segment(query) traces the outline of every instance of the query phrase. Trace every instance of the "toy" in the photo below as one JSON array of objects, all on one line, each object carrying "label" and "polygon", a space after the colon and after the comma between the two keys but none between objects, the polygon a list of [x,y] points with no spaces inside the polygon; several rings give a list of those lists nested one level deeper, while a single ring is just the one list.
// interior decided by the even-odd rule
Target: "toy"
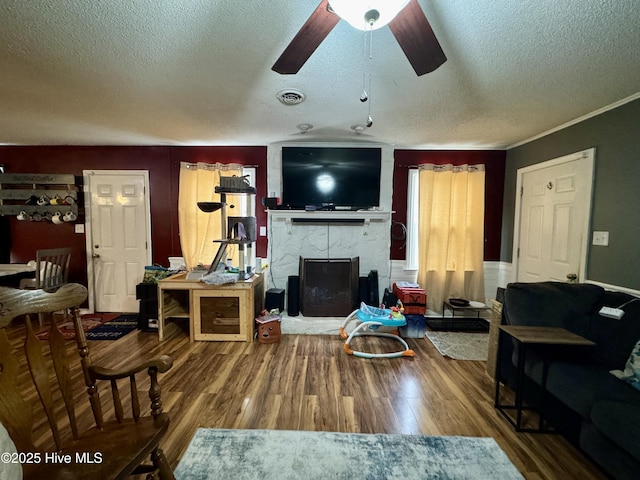
[{"label": "toy", "polygon": [[[345,340],[344,348],[346,353],[352,355],[363,358],[385,358],[412,357],[416,354],[410,349],[405,341],[397,334],[376,331],[382,326],[389,327],[400,327],[406,325],[406,319],[402,313],[403,309],[401,302],[397,306],[389,309],[383,308],[378,308],[367,305],[363,302],[358,309],[353,311],[345,320],[343,324],[340,328],[340,337]],[[352,339],[356,336],[367,336],[366,335],[384,337],[393,339],[403,344],[404,350],[390,353],[371,353],[353,350],[350,346]],[[351,333],[347,336],[346,329],[347,325],[354,319],[361,321]]]},{"label": "toy", "polygon": [[266,344],[279,342],[281,338],[281,322],[282,318],[277,308],[270,311],[263,310],[258,318],[256,318],[257,330],[257,338],[259,343],[266,343]]}]

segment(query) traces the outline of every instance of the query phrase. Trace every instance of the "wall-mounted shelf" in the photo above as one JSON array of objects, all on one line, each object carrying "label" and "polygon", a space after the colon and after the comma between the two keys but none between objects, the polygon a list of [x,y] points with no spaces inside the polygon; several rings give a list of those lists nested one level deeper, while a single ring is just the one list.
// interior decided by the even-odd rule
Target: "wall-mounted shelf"
[{"label": "wall-mounted shelf", "polygon": [[9,215],[20,216],[24,212],[30,219],[41,220],[50,220],[53,215],[58,212],[63,216],[68,213],[72,214],[70,222],[77,222],[78,210],[78,194],[80,189],[73,174],[48,174],[9,173],[0,175],[0,215]]},{"label": "wall-mounted shelf", "polygon": [[348,211],[315,211],[293,210],[269,210],[268,214],[271,222],[282,222],[286,227],[287,233],[291,235],[293,226],[314,225],[343,226],[362,226],[362,235],[368,235],[369,228],[372,223],[389,222],[393,213],[394,212],[374,210]]},{"label": "wall-mounted shelf", "polygon": [[361,218],[344,218],[337,216],[339,217],[327,218],[303,217],[292,217],[291,220],[292,223],[326,223],[359,224],[363,224],[369,219]]},{"label": "wall-mounted shelf", "polygon": [[268,215],[275,219],[295,219],[296,222],[316,222],[324,220],[328,222],[343,221],[351,222],[354,219],[360,220],[379,221],[387,221],[394,212],[375,210],[345,211],[326,211],[318,210],[314,211],[296,210],[269,210]]}]

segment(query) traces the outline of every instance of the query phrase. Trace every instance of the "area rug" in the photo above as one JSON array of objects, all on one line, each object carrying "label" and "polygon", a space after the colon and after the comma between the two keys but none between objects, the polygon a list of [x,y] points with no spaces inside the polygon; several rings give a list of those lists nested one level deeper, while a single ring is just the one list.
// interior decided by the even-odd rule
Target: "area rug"
[{"label": "area rug", "polygon": [[486,361],[488,357],[488,353],[489,335],[485,333],[472,333],[458,332],[436,331],[426,331],[426,337],[442,355],[457,360],[467,360]]},{"label": "area rug", "polygon": [[137,320],[138,316],[134,314],[130,315],[121,315],[87,332],[86,335],[87,340],[116,340],[131,332],[137,328]]},{"label": "area rug", "polygon": [[524,479],[493,438],[457,437],[437,437],[416,435],[364,434],[275,430],[233,430],[200,428],[196,432],[174,473],[177,480],[222,479],[246,480],[253,479],[267,480],[300,479],[372,479],[495,480]]},{"label": "area rug", "polygon": [[[116,314],[88,314],[81,316],[81,321],[84,332],[88,332],[119,316]],[[58,323],[58,327],[66,341],[71,340],[75,338],[75,329],[72,321],[70,320]],[[40,340],[48,340],[49,336],[49,325],[47,325],[35,335]],[[33,317],[37,319],[37,315]]]}]

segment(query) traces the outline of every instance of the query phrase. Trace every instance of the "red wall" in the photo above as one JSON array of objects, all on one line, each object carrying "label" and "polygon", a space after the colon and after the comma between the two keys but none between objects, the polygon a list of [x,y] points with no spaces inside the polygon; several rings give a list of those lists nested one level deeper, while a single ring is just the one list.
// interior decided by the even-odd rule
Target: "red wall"
[{"label": "red wall", "polygon": [[[267,218],[264,209],[259,206],[262,197],[267,196],[266,161],[268,149],[264,146],[228,147],[174,147],[164,146],[142,147],[110,146],[0,146],[0,164],[4,164],[7,173],[71,173],[81,179],[83,170],[149,170],[152,232],[153,262],[167,266],[169,256],[180,256],[177,206],[180,162],[237,163],[256,166],[257,176],[256,214],[258,226],[266,226]],[[485,260],[499,260],[505,164],[506,153],[502,151],[438,151],[396,150],[393,183],[393,220],[406,224],[406,197],[408,168],[423,163],[486,164],[485,241]],[[70,275],[71,280],[86,284],[87,280],[86,271],[85,234],[75,234],[72,224],[54,225],[48,222],[19,222],[11,216],[11,262],[23,263],[35,258],[36,249],[70,246],[74,250]],[[391,259],[405,259],[405,253],[401,241],[392,241]],[[267,257],[267,237],[257,237],[256,256]]]},{"label": "red wall", "polygon": [[[406,225],[406,215],[408,176],[409,167],[427,163],[460,165],[467,164],[485,164],[485,246],[484,257],[486,261],[500,261],[500,255],[502,219],[503,197],[505,170],[506,152],[494,150],[488,151],[433,151],[411,150],[395,150],[394,155],[393,195],[392,208],[394,212],[393,220]],[[404,241],[392,240],[391,253],[391,258],[395,260],[401,260],[405,259]]]},{"label": "red wall", "polygon": [[[230,163],[234,162],[257,166],[257,203],[266,195],[266,147],[163,147],[81,146],[0,146],[0,164],[4,164],[6,173],[63,173],[76,175],[81,181],[83,170],[149,170],[153,262],[168,266],[168,256],[181,256],[178,231],[177,206],[180,162]],[[48,222],[19,222],[14,216],[10,219],[11,237],[11,263],[24,263],[34,258],[37,249],[71,246],[73,253],[69,279],[83,284],[87,283],[85,234],[75,234],[73,224],[54,225]],[[257,256],[266,256],[266,237],[259,237],[256,248]],[[266,225],[265,209],[257,208],[257,225]]]}]

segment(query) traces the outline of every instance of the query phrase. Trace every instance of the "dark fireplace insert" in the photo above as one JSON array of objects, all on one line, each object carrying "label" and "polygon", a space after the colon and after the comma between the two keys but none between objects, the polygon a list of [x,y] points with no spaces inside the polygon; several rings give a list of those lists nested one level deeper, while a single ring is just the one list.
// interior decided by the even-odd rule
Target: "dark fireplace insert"
[{"label": "dark fireplace insert", "polygon": [[359,306],[359,257],[349,258],[327,259],[306,258],[300,257],[299,265],[300,287],[300,310],[303,315],[311,317],[334,316],[346,316]]}]

